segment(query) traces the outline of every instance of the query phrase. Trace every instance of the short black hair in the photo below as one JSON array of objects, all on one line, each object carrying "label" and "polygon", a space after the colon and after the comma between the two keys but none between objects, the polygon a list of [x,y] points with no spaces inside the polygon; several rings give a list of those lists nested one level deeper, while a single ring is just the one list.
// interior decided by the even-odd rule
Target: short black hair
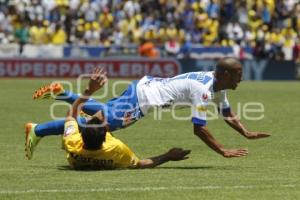
[{"label": "short black hair", "polygon": [[106,132],[106,128],[101,125],[102,123],[103,122],[96,117],[94,117],[85,124],[87,125],[82,126],[81,129],[81,133],[84,145],[84,148],[88,150],[96,150],[101,149],[102,145],[105,140]]}]

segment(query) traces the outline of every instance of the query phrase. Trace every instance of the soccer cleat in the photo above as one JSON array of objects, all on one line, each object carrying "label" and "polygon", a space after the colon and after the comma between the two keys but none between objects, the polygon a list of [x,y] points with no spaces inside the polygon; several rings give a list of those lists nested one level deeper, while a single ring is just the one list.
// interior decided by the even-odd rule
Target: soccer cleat
[{"label": "soccer cleat", "polygon": [[33,97],[34,100],[39,99],[47,99],[54,98],[58,95],[64,92],[63,86],[59,83],[56,82],[49,85],[44,86],[40,88],[34,92]]},{"label": "soccer cleat", "polygon": [[32,159],[33,155],[33,153],[35,149],[41,138],[41,137],[36,136],[35,132],[34,130],[37,124],[29,123],[28,122],[25,126],[25,148],[26,156],[28,159],[28,160]]}]

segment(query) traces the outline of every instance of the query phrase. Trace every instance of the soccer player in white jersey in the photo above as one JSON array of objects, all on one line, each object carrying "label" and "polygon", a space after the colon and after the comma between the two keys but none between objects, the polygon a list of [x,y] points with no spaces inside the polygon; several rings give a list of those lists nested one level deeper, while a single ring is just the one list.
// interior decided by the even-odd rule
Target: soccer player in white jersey
[{"label": "soccer player in white jersey", "polygon": [[143,77],[137,85],[137,94],[141,110],[145,115],[151,106],[168,106],[174,103],[189,103],[193,108],[193,116],[191,120],[194,125],[194,134],[204,141],[208,146],[218,153],[226,157],[234,157],[243,156],[248,153],[246,149],[225,149],[211,134],[206,125],[206,106],[212,101],[217,104],[221,114],[223,114],[225,122],[248,139],[256,139],[271,136],[267,133],[248,131],[243,124],[239,121],[237,117],[231,110],[226,94],[226,89],[231,89],[235,90],[242,79],[242,65],[238,60],[231,58],[226,58],[221,60],[217,63],[215,71],[207,72],[192,72],[165,79],[163,78]]},{"label": "soccer player in white jersey", "polygon": [[[223,58],[216,65],[216,70],[211,72],[193,72],[180,75],[170,78],[161,78],[146,76],[138,81],[134,81],[121,96],[113,99],[103,104],[91,99],[85,102],[81,109],[86,113],[95,116],[104,116],[105,119],[101,118],[100,121],[106,121],[107,129],[112,132],[121,128],[125,128],[141,118],[149,112],[151,107],[165,107],[177,103],[191,104],[193,111],[193,116],[191,120],[194,125],[193,130],[195,134],[213,150],[218,153],[227,158],[244,156],[248,154],[248,150],[243,148],[237,149],[227,149],[214,138],[206,126],[207,122],[206,117],[206,107],[211,100],[216,103],[226,123],[242,135],[249,139],[256,139],[270,136],[270,134],[261,132],[254,132],[247,130],[234,113],[230,110],[230,105],[226,96],[226,89],[236,89],[242,78],[242,67],[240,62],[233,58]],[[71,104],[80,96],[69,91],[65,91],[60,84],[56,83],[41,88],[34,93],[33,98],[38,99],[48,98],[55,95],[57,100],[63,100]],[[42,124],[38,124],[32,132],[35,136],[27,138],[38,138],[49,135],[56,135],[63,134],[65,120],[58,120]],[[27,150],[27,154],[32,154],[36,145],[32,145]],[[89,96],[93,94],[96,90],[89,90]],[[78,119],[83,123],[87,120],[84,119]],[[92,88],[95,86],[89,85],[88,88]],[[30,145],[30,140],[25,143]],[[87,91],[83,91],[83,96],[86,92]]]}]

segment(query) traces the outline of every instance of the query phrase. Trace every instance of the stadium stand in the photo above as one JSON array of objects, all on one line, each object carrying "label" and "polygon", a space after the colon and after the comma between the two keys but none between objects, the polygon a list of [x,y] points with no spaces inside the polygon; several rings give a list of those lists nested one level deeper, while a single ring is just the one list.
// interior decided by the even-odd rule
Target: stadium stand
[{"label": "stadium stand", "polygon": [[[103,46],[108,52],[111,46],[119,46],[123,51],[138,53],[143,49],[140,45],[153,44],[160,53],[154,52],[155,56],[178,56],[185,57],[203,50],[212,48],[212,51],[224,53],[229,47],[240,59],[252,57],[257,58],[269,58],[279,60],[299,60],[300,22],[300,2],[296,0],[243,0],[239,1],[227,0],[102,0],[0,0],[0,45],[19,44],[19,52],[21,56],[26,44],[35,45],[72,45]],[[134,51],[129,50],[134,46]],[[153,58],[153,53],[148,54]],[[144,53],[142,55],[149,55]]]}]

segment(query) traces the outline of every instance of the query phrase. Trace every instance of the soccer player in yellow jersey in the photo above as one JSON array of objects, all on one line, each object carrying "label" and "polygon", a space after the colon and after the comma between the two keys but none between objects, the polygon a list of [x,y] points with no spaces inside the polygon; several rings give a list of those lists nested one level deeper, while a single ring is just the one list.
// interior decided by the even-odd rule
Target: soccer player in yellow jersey
[{"label": "soccer player in yellow jersey", "polygon": [[[172,148],[167,153],[147,159],[139,159],[124,143],[112,136],[110,132],[108,132],[106,127],[101,125],[105,121],[104,117],[100,112],[90,118],[86,124],[79,126],[75,118],[77,117],[77,112],[81,104],[85,102],[88,98],[91,95],[97,90],[101,88],[107,81],[106,74],[101,71],[103,70],[96,69],[92,75],[88,88],[84,91],[83,95],[74,102],[66,117],[64,129],[63,141],[64,147],[67,153],[67,159],[71,167],[75,169],[109,169],[132,168],[151,168],[169,161],[180,161],[188,158],[187,156],[190,152],[190,150],[185,150],[178,148]],[[39,142],[40,138],[34,135],[34,124],[26,124],[26,147],[28,159],[31,159],[34,146]]]},{"label": "soccer player in yellow jersey", "polygon": [[[111,169],[134,168],[149,168],[154,167],[168,161],[174,161],[187,159],[186,155],[191,151],[187,150],[183,150],[179,148],[174,148],[162,155],[149,159],[144,159],[140,160],[124,143],[111,135],[111,133],[105,131],[105,128],[100,127],[96,127],[93,129],[88,131],[86,129],[80,133],[78,124],[74,118],[69,117],[65,124],[65,129],[63,139],[64,146],[67,153],[67,159],[71,167],[75,169]],[[88,122],[90,124],[99,122],[97,118],[94,118]]]},{"label": "soccer player in yellow jersey", "polygon": [[[63,143],[66,151],[68,152],[67,159],[71,167],[76,169],[95,168],[105,169],[124,168],[135,168],[138,166],[139,160],[131,150],[124,144],[119,140],[115,138],[108,132],[106,132],[105,128],[100,127],[96,127],[89,130],[88,129],[84,129],[80,132],[78,124],[74,118],[69,117],[65,124],[65,129],[63,139]],[[97,118],[93,118],[89,123],[96,123],[98,122]]]}]

